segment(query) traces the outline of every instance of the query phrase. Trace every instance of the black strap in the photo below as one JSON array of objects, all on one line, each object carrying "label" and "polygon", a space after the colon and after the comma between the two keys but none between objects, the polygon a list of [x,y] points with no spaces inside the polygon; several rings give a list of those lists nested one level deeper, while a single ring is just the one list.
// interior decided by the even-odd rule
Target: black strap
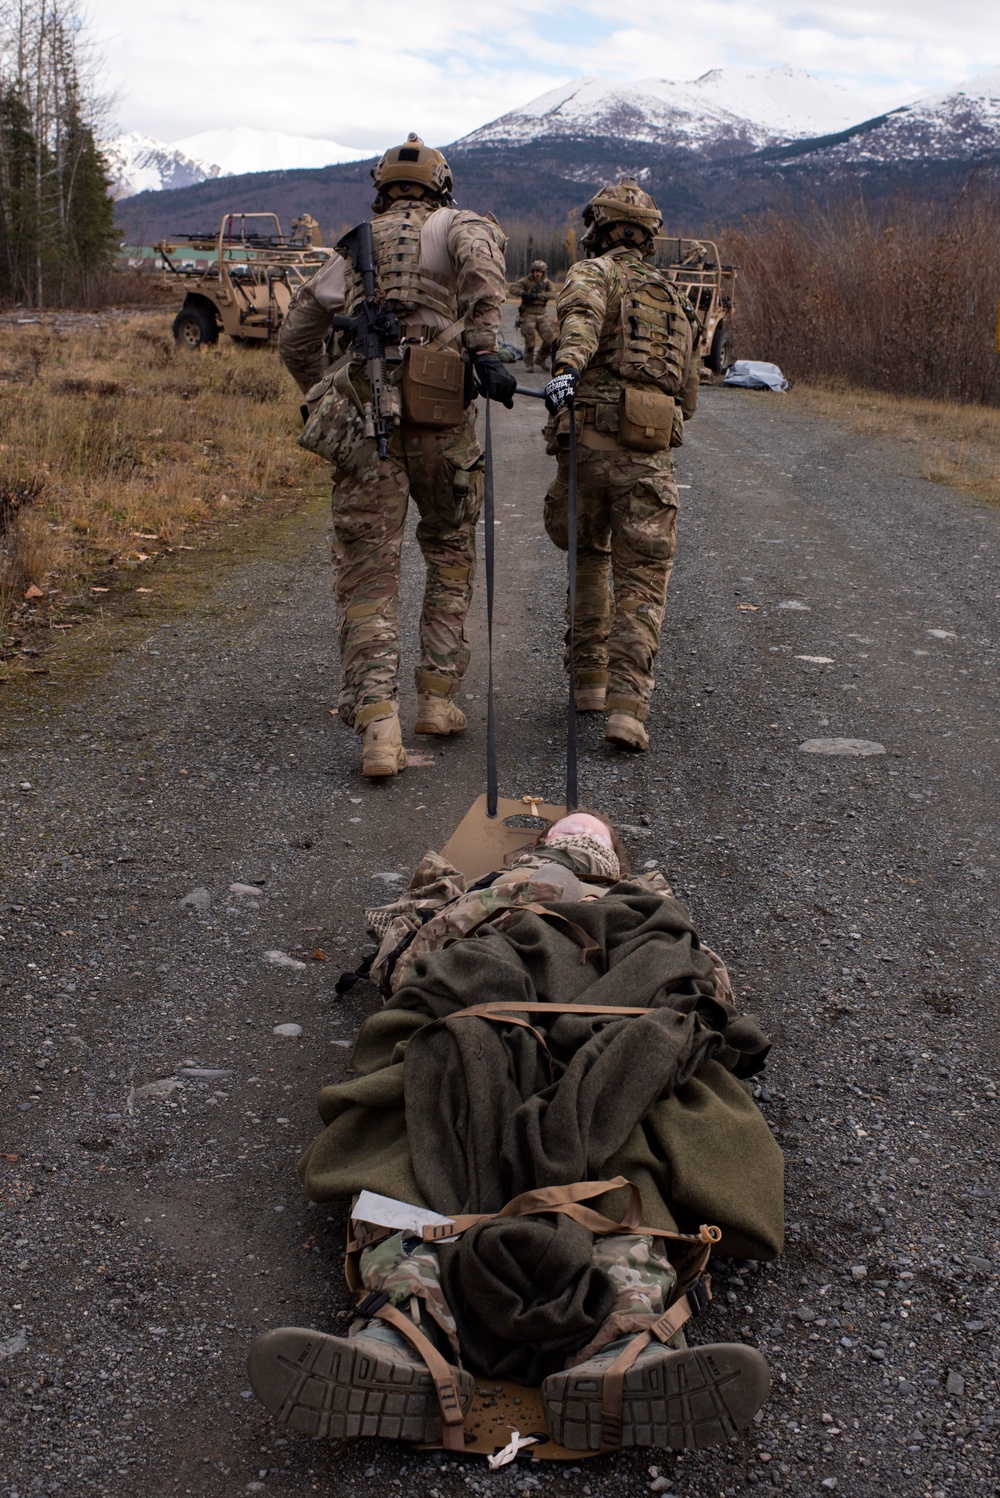
[{"label": "black strap", "polygon": [[493,628],[495,551],[495,502],[492,451],[490,401],[485,401],[484,508],[486,586],[487,600],[488,665],[487,714],[487,816],[495,819],[498,811],[498,778],[497,773],[493,662]]},{"label": "black strap", "polygon": [[571,394],[566,403],[569,414],[568,488],[567,511],[568,547],[568,602],[569,624],[568,628],[569,684],[567,734],[566,811],[571,812],[578,806],[576,712],[575,695],[575,620],[577,569],[577,509],[577,443],[575,403]]},{"label": "black strap", "polygon": [[335,992],[338,996],[342,996],[351,990],[355,984],[369,976],[377,951],[366,956],[360,963],[356,970],[342,972],[335,985]]}]

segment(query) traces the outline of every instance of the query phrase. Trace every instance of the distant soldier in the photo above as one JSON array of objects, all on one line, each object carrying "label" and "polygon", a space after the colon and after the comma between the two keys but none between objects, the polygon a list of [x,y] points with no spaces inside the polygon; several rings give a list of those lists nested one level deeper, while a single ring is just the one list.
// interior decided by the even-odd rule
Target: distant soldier
[{"label": "distant soldier", "polygon": [[[365,434],[364,404],[370,399],[364,361],[347,353],[325,373],[325,343],[334,313],[353,315],[363,299],[362,279],[344,254],[335,255],[294,298],[280,330],[279,351],[323,429],[313,447],[333,461],[333,559],[341,654],[340,717],[362,737],[362,771],[368,777],[392,776],[407,766],[398,717],[398,602],[401,550],[409,497],[420,513],[416,534],[427,568],[421,620],[416,733],[443,735],[462,733],[467,722],[455,699],[471,655],[465,628],[475,572],[475,531],[483,496],[482,460],[471,402],[477,393],[512,406],[515,380],[496,355],[498,325],[505,296],[504,237],[495,220],[453,207],[452,176],[444,157],[412,134],[404,145],[387,150],[371,173],[376,189],[373,226],[377,299],[400,318],[402,337],[387,353],[391,380],[402,375],[403,414],[390,439],[388,457],[380,461],[375,440]],[[442,369],[449,390],[411,383],[421,369]],[[455,349],[450,354],[459,372],[448,372],[449,347],[459,339],[469,361],[463,366]],[[410,356],[425,353],[422,366]]]},{"label": "distant soldier", "polygon": [[511,284],[509,293],[521,297],[517,324],[524,341],[524,361],[527,371],[533,371],[536,333],[540,344],[539,369],[546,369],[550,355],[554,336],[553,325],[546,315],[547,302],[556,295],[556,287],[546,276],[547,266],[543,259],[533,261],[528,275]]},{"label": "distant soldier", "polygon": [[320,242],[320,225],[308,212],[292,220],[291,240],[298,242],[309,249]]},{"label": "distant soldier", "polygon": [[557,455],[559,469],[545,499],[545,526],[555,545],[567,550],[568,398],[574,399],[578,434],[578,563],[573,671],[579,710],[607,712],[606,739],[619,747],[642,751],[648,747],[647,720],[654,686],[653,670],[675,549],[678,497],[669,448],[682,442],[683,421],[695,413],[699,367],[693,356],[695,313],[668,277],[650,264],[661,215],[655,202],[632,177],[599,191],[583,211],[588,231],[581,242],[590,258],[572,266],[557,301],[558,349],[545,400],[552,416],[546,430],[549,451]]}]

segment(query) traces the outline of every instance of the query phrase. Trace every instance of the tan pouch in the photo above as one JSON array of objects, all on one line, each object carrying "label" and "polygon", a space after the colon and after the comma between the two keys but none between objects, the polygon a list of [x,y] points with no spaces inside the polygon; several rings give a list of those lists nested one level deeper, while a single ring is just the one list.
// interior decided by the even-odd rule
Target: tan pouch
[{"label": "tan pouch", "polygon": [[464,407],[464,365],[461,355],[454,349],[426,345],[408,347],[403,369],[402,388],[404,419],[413,424],[430,427],[447,427],[460,425],[463,419]]},{"label": "tan pouch", "polygon": [[618,436],[621,444],[631,450],[654,452],[666,449],[671,445],[675,403],[673,397],[660,392],[626,387],[622,393],[620,423]]}]

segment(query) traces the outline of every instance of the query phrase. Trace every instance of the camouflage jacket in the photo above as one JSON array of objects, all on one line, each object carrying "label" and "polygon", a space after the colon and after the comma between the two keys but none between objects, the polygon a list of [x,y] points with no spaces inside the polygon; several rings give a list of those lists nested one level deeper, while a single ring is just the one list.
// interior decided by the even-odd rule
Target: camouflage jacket
[{"label": "camouflage jacket", "polygon": [[[551,903],[593,896],[604,897],[614,887],[599,868],[599,862],[578,847],[567,849],[549,844],[521,856],[490,885],[481,889],[468,889],[465,877],[437,852],[428,852],[418,865],[405,893],[393,904],[366,911],[367,933],[380,943],[369,977],[385,991],[394,993],[414,977],[417,960],[471,934],[487,921],[502,920],[510,911],[535,903]],[[629,888],[671,899],[673,891],[659,870],[652,869],[639,876],[627,875]],[[728,973],[719,956],[704,946],[713,963],[718,996],[732,1003],[732,989]],[[584,891],[579,889],[579,880],[587,881]]]},{"label": "camouflage jacket", "polygon": [[536,283],[529,274],[510,284],[508,290],[510,295],[520,297],[520,312],[544,312],[547,304],[556,294],[556,288],[553,282],[546,277]]},{"label": "camouflage jacket", "polygon": [[[588,368],[601,343],[619,321],[624,288],[623,271],[643,272],[651,269],[636,250],[618,248],[598,257],[573,264],[557,300],[558,352],[553,362],[580,374],[577,397],[580,401],[617,402],[624,384],[622,377],[609,367]],[[688,359],[677,400],[685,417],[693,415],[696,408],[699,376],[698,361],[692,353]],[[687,300],[674,288],[677,306],[694,329],[698,326],[696,315]],[[662,284],[669,284],[669,278],[662,274]]]},{"label": "camouflage jacket", "polygon": [[[495,350],[506,289],[504,258],[505,237],[495,220],[466,211],[404,200],[391,206],[378,220],[388,227],[395,218],[420,223],[421,258],[433,280],[453,285],[459,315],[466,321],[461,341],[468,350]],[[353,298],[355,274],[348,260],[338,253],[323,265],[316,275],[295,293],[281,327],[278,343],[280,357],[304,394],[319,380],[328,364],[326,342],[333,314],[347,310]],[[408,324],[441,331],[450,319],[440,312],[416,307],[401,318],[405,335]]]}]

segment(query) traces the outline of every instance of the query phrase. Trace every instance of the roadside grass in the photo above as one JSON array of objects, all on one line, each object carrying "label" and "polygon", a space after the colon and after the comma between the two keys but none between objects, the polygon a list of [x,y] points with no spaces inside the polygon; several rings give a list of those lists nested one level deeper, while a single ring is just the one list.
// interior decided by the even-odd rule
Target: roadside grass
[{"label": "roadside grass", "polygon": [[812,413],[845,422],[864,436],[892,438],[917,447],[922,476],[930,481],[972,492],[1000,506],[1000,408],[894,395],[848,387],[840,388],[796,383],[792,394],[796,403]]},{"label": "roadside grass", "polygon": [[296,391],[271,349],[244,349],[228,340],[195,353],[175,348],[165,315],[120,317],[71,330],[0,325],[0,681],[39,651],[39,626],[67,629],[91,616],[107,594],[152,583],[156,561],[166,553],[194,549],[226,525],[239,526],[247,511],[294,507],[322,478],[319,466],[294,444],[298,424]]}]

